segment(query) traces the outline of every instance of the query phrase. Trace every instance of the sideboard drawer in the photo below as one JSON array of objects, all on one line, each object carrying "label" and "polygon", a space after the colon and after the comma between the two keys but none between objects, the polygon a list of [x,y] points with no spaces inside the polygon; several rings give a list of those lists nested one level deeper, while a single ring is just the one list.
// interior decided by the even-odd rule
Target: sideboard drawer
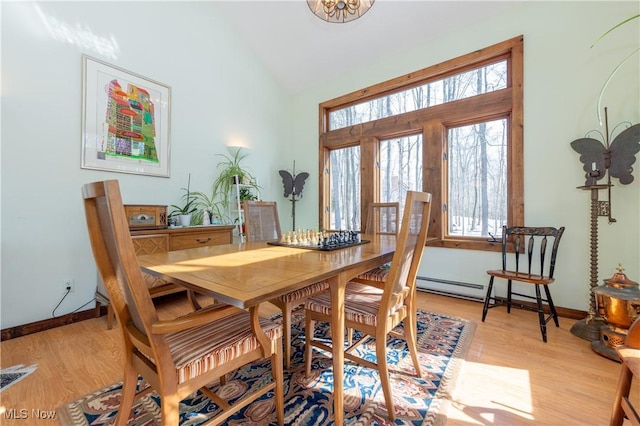
[{"label": "sideboard drawer", "polygon": [[230,243],[228,233],[201,231],[203,232],[197,232],[181,234],[171,235],[170,240],[170,250],[178,250],[206,246],[210,246]]}]

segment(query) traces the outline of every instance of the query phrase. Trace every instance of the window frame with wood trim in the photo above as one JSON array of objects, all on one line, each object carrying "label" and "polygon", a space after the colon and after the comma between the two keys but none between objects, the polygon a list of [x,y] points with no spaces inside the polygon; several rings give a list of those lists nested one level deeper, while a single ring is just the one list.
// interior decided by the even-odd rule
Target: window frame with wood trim
[{"label": "window frame with wood trim", "polygon": [[[506,226],[524,225],[523,114],[523,35],[502,42],[415,72],[401,76],[319,104],[319,168],[320,172],[319,205],[320,226],[324,229],[330,229],[330,150],[360,146],[360,218],[367,218],[367,206],[374,202],[379,202],[380,175],[376,164],[379,160],[379,140],[422,132],[422,190],[432,193],[432,206],[428,246],[494,251],[501,250],[500,241],[491,241],[486,236],[482,237],[450,235],[448,231],[448,214],[445,210],[448,195],[446,154],[448,145],[447,135],[450,128],[497,119],[506,119],[507,125],[506,175],[507,185]],[[405,113],[331,130],[329,126],[331,112],[430,82],[493,63],[502,59],[507,63],[506,87],[492,91]]]}]

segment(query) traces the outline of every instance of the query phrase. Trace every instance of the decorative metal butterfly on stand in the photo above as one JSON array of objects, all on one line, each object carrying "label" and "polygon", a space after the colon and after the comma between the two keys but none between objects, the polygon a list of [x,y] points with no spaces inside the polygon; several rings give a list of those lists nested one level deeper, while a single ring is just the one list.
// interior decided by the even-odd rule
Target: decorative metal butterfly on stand
[{"label": "decorative metal butterfly on stand", "polygon": [[309,173],[303,172],[296,174],[292,175],[289,171],[285,170],[280,170],[279,173],[282,178],[283,183],[284,187],[284,197],[288,197],[293,194],[293,198],[299,197],[300,199],[302,196],[302,192],[305,181],[309,177]]},{"label": "decorative metal butterfly on stand", "polygon": [[632,175],[633,170],[632,165],[636,162],[635,154],[640,151],[640,123],[629,127],[624,130],[609,144],[607,136],[606,145],[596,139],[587,137],[571,141],[571,147],[580,154],[580,160],[583,164],[583,169],[586,173],[585,176],[586,180],[585,185],[593,184],[605,177],[607,170],[611,177],[618,178],[621,184],[626,185],[631,183],[634,179]]},{"label": "decorative metal butterfly on stand", "polygon": [[[607,216],[610,224],[617,221],[612,217],[611,206],[611,177],[617,178],[621,184],[626,185],[634,181],[632,174],[633,170],[632,166],[636,160],[635,156],[640,150],[640,124],[631,125],[618,134],[609,145],[609,139],[608,122],[606,116],[607,111],[605,107],[605,117],[606,131],[605,144],[596,139],[588,137],[578,139],[570,143],[571,147],[580,154],[580,160],[583,164],[586,179],[584,189],[590,189],[597,194],[597,190],[606,188],[608,192],[607,201],[598,202],[598,216]],[[603,185],[598,185],[598,181],[607,176],[607,182]]]},{"label": "decorative metal butterfly on stand", "polygon": [[286,170],[279,170],[279,173],[282,179],[284,187],[284,197],[291,197],[290,200],[292,204],[292,213],[293,229],[295,232],[295,205],[297,198],[301,198],[304,184],[310,173],[305,172],[295,173],[295,163],[294,161],[293,174]]}]

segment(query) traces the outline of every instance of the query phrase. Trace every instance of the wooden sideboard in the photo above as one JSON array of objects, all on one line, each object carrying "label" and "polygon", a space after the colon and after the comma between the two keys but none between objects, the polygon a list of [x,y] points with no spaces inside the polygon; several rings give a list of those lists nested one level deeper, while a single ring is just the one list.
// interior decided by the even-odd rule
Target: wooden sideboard
[{"label": "wooden sideboard", "polygon": [[[236,227],[232,225],[214,225],[210,226],[199,226],[183,228],[176,228],[145,230],[131,230],[131,234],[133,243],[137,254],[150,254],[158,252],[171,251],[206,246],[229,244],[233,242],[233,231]],[[152,298],[166,295],[186,290],[178,285],[152,276],[147,274],[143,274],[146,283]],[[108,328],[111,329],[114,317],[105,287],[99,278],[96,294],[96,308],[99,313],[101,303],[107,305],[107,318]]]}]

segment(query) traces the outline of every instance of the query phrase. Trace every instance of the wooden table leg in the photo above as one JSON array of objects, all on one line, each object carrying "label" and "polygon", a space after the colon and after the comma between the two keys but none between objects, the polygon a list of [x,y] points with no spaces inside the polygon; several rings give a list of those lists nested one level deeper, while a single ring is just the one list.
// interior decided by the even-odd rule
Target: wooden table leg
[{"label": "wooden table leg", "polygon": [[345,289],[347,282],[345,274],[341,274],[329,281],[330,296],[331,300],[331,330],[332,346],[334,387],[333,391],[334,405],[334,425],[343,425],[344,406],[343,402],[344,366],[344,303]]}]

